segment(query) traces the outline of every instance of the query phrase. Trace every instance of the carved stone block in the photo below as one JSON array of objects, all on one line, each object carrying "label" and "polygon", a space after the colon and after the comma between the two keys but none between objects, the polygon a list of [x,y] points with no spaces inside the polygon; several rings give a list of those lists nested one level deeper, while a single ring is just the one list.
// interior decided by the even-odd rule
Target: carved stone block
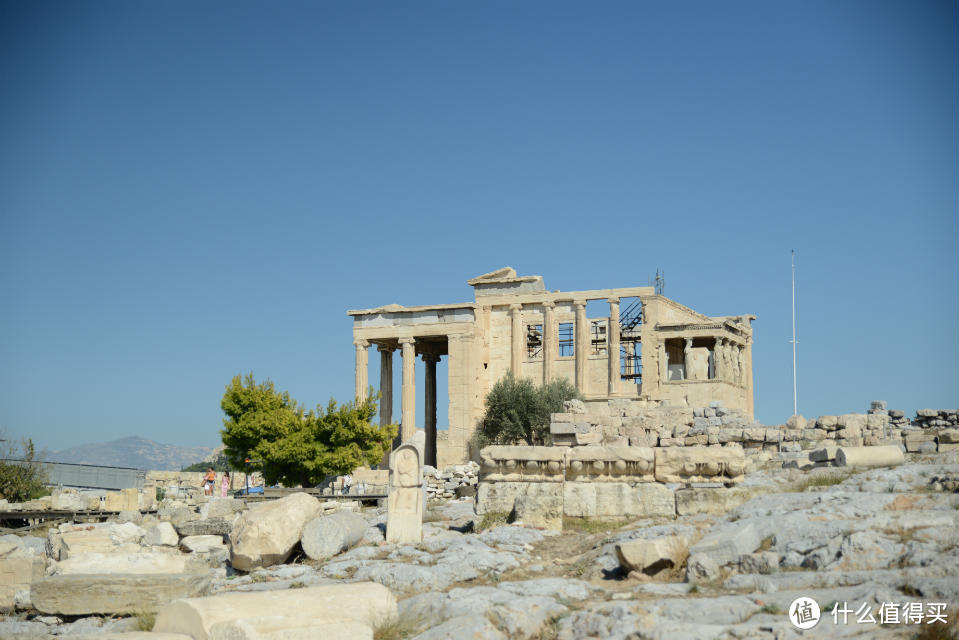
[{"label": "carved stone block", "polygon": [[569,448],[566,457],[566,480],[582,482],[622,482],[633,483],[654,481],[654,466],[655,460],[653,449],[644,447],[588,446]]},{"label": "carved stone block", "polygon": [[494,445],[482,449],[480,453],[481,462],[480,479],[485,482],[563,482],[565,447],[541,447]]},{"label": "carved stone block", "polygon": [[666,483],[675,482],[691,483],[696,482],[711,482],[738,483],[744,479],[745,467],[745,456],[743,450],[731,447],[682,447],[684,448],[660,449],[655,450],[655,480]]}]

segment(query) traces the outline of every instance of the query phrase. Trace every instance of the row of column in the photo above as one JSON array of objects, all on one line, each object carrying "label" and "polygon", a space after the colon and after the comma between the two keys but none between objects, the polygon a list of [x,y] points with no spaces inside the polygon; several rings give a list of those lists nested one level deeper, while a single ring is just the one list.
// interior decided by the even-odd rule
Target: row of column
[{"label": "row of column", "polygon": [[716,378],[742,382],[745,374],[745,347],[726,338],[716,338],[716,343],[714,349],[714,358],[716,369]]},{"label": "row of column", "polygon": [[[575,313],[574,338],[575,374],[575,386],[581,393],[586,394],[587,364],[590,345],[590,328],[586,313],[586,300],[577,300],[573,302]],[[619,298],[608,298],[610,309],[607,329],[608,347],[608,394],[613,395],[619,393],[621,376],[620,365],[620,345]],[[557,354],[556,333],[554,321],[555,302],[544,302],[542,343],[543,361],[543,383],[552,381],[554,363]],[[514,302],[509,309],[511,324],[511,368],[515,376],[520,377],[526,351],[524,325],[522,317],[522,305]]]},{"label": "row of column", "polygon": [[[716,337],[713,353],[715,372],[715,379],[726,380],[742,384],[745,373],[745,347],[727,338]],[[667,381],[667,359],[665,341],[661,341],[659,345],[660,374],[663,381]],[[692,348],[693,338],[686,337],[684,348],[686,377],[690,378],[689,354]]]},{"label": "row of column", "polygon": [[[400,443],[408,441],[415,433],[415,339],[411,337],[398,338],[403,361],[401,399],[401,430],[398,436]],[[435,455],[437,415],[436,365],[441,356],[433,354],[421,354],[426,365],[425,380],[425,424],[427,458],[424,463],[435,465]],[[380,409],[379,422],[381,426],[392,423],[393,393],[393,347],[378,344],[377,349],[380,354]],[[364,401],[369,395],[368,370],[368,349],[371,342],[361,339],[354,342],[356,350],[355,379],[355,397],[358,402]]]}]

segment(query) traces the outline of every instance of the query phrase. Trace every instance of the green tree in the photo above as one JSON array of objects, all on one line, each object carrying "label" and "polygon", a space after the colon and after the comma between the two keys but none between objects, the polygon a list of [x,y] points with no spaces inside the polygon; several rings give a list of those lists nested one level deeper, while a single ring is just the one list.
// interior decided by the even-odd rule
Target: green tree
[{"label": "green tree", "polygon": [[549,427],[551,413],[563,412],[563,401],[582,397],[566,377],[537,387],[529,378],[516,379],[509,370],[505,377],[496,382],[487,396],[485,403],[486,411],[480,423],[474,443],[480,447],[490,444],[507,444],[524,443],[528,445],[544,445],[550,443]]},{"label": "green tree", "polygon": [[16,443],[3,440],[5,445],[0,453],[0,499],[5,499],[11,502],[23,502],[51,494],[46,486],[48,475],[43,463],[41,455],[37,453],[32,439],[26,438]]},{"label": "green tree", "polygon": [[252,373],[244,378],[236,375],[227,388],[220,405],[226,416],[221,434],[226,456],[233,468],[243,469],[246,458],[254,460],[269,484],[280,482],[287,485],[313,486],[329,475],[349,473],[359,465],[376,465],[389,449],[397,431],[397,425],[377,426],[371,423],[377,409],[377,397],[372,394],[364,401],[339,405],[332,398],[325,408],[319,406],[308,412],[285,392],[278,392],[271,381],[256,383]]},{"label": "green tree", "polygon": [[222,453],[217,455],[212,464],[207,461],[202,461],[185,466],[181,468],[181,472],[206,472],[208,468],[212,467],[215,472],[222,472],[234,470],[227,456]]}]

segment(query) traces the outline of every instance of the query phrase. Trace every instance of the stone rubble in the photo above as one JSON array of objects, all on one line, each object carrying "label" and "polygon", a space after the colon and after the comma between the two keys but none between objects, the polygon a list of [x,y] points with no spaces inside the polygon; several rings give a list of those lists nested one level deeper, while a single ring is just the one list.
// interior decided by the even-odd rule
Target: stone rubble
[{"label": "stone rubble", "polygon": [[[959,463],[954,452],[906,453],[903,463],[892,466],[832,466],[847,446],[832,438],[816,441],[819,451],[807,470],[782,468],[778,461],[757,465],[737,483],[656,483],[656,468],[639,469],[645,456],[612,458],[597,468],[587,446],[556,447],[561,453],[520,469],[496,462],[496,472],[514,479],[488,485],[494,487],[532,476],[542,479],[527,486],[558,486],[561,500],[574,499],[585,514],[563,533],[533,527],[539,495],[529,491],[523,526],[496,520],[497,513],[478,513],[476,500],[433,498],[424,514],[422,542],[388,545],[385,534],[386,508],[318,501],[304,494],[271,502],[164,500],[157,515],[145,514],[140,521],[60,525],[45,536],[0,536],[0,606],[12,615],[0,616],[0,637],[15,640],[51,639],[62,636],[127,640],[369,638],[391,622],[418,640],[456,637],[584,640],[598,638],[778,639],[799,637],[786,612],[797,596],[813,597],[824,610],[814,637],[911,638],[920,628],[912,624],[834,623],[830,614],[834,602],[870,607],[875,617],[881,604],[945,603],[950,621],[959,615],[959,550],[955,533],[959,524]],[[619,504],[612,496],[590,504],[589,499],[621,483],[620,476],[632,478],[630,486],[669,492],[674,510],[645,516],[613,515]],[[137,631],[139,611],[158,611],[153,632]],[[800,427],[849,429],[857,421],[838,418]],[[273,532],[279,521],[303,524],[297,537]],[[256,541],[274,537],[253,553],[243,535],[254,530]],[[312,544],[329,543],[331,548],[308,561]],[[259,562],[230,564],[231,550],[235,559],[246,553]],[[573,461],[588,462],[566,478]],[[924,428],[942,435],[942,424]],[[570,494],[563,486],[583,484]]]}]

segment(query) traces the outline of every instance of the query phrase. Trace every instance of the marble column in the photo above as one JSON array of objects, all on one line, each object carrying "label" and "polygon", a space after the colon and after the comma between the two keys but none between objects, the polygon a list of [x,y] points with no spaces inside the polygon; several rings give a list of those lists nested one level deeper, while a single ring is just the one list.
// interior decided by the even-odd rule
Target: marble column
[{"label": "marble column", "polygon": [[368,353],[369,341],[360,339],[354,341],[355,349],[355,397],[358,403],[366,400],[369,394],[368,375]]},{"label": "marble column", "polygon": [[611,396],[618,394],[620,390],[621,371],[620,356],[620,325],[619,321],[620,311],[618,298],[611,298],[608,300],[610,307],[610,311],[607,330],[608,342],[608,394]]},{"label": "marble column", "polygon": [[433,354],[423,354],[422,359],[426,365],[425,376],[425,409],[424,413],[425,441],[424,464],[436,467],[437,412],[437,397],[436,374],[437,363],[441,357]]},{"label": "marble column", "polygon": [[588,345],[590,340],[588,323],[586,315],[586,305],[585,301],[575,301],[575,343],[574,347],[575,361],[575,385],[578,391],[585,395],[586,391],[586,369],[588,354]]},{"label": "marble column", "polygon": [[377,349],[380,353],[380,391],[381,395],[380,404],[380,415],[379,422],[380,426],[388,425],[392,423],[393,398],[392,391],[393,369],[393,348],[382,345],[378,345]]},{"label": "marble column", "polygon": [[556,332],[554,328],[554,310],[555,304],[550,301],[543,303],[544,309],[544,315],[542,335],[543,371],[543,383],[545,384],[551,381],[553,365],[557,350],[556,341]]},{"label": "marble column", "polygon": [[691,379],[691,362],[692,338],[685,338],[684,357],[684,366],[683,379],[687,380]]},{"label": "marble column", "polygon": [[658,373],[658,384],[661,385],[668,381],[668,357],[664,340],[660,340],[657,347],[658,365],[657,369]]},{"label": "marble column", "polygon": [[725,364],[725,338],[717,337],[715,341],[714,352],[714,373],[715,379],[720,380],[724,379],[726,367]]},{"label": "marble column", "polygon": [[402,349],[403,372],[402,379],[402,407],[401,411],[402,417],[400,437],[402,443],[408,442],[413,436],[416,430],[415,421],[415,356],[414,339],[410,337],[398,339]]},{"label": "marble column", "polygon": [[522,313],[522,305],[515,303],[510,305],[509,309],[511,322],[511,370],[515,379],[522,378],[522,368],[524,344],[525,337],[523,332]]}]

